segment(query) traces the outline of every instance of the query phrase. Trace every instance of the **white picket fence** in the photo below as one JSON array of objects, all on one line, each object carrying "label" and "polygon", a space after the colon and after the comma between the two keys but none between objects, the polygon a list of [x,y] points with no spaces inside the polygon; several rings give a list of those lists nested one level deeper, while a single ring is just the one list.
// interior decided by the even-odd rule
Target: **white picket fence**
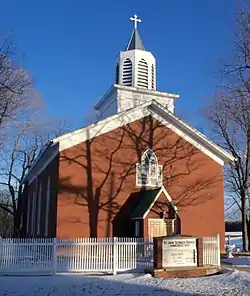
[{"label": "white picket fence", "polygon": [[[83,272],[87,273],[96,272],[104,272],[116,274],[118,272],[127,271],[140,272],[145,269],[153,266],[153,241],[148,239],[136,238],[84,238],[64,240],[43,238],[35,238],[27,239],[0,239],[0,274],[52,274],[70,272]],[[219,254],[219,237],[204,238],[203,243],[204,250],[203,252],[204,264],[209,265],[220,265]]]},{"label": "white picket fence", "polygon": [[45,274],[51,274],[67,272],[110,272],[114,274],[123,271],[139,271],[145,268],[152,266],[153,250],[153,245],[152,240],[148,240],[139,238],[85,238],[62,240],[43,238],[35,238],[33,239],[2,239],[0,242],[0,273],[26,273],[33,272]]},{"label": "white picket fence", "polygon": [[215,265],[220,266],[220,238],[218,234],[216,237],[203,237],[203,264],[206,265]]}]

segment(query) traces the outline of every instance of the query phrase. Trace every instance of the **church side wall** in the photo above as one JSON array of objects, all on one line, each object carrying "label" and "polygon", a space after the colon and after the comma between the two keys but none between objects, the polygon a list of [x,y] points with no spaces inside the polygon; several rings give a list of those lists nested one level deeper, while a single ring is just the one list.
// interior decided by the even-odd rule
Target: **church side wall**
[{"label": "church side wall", "polygon": [[[42,237],[46,236],[51,237],[56,237],[56,213],[57,207],[58,173],[59,155],[54,158],[42,172],[28,185],[26,185],[26,189],[23,196],[24,201],[23,216],[26,218],[23,222],[24,229],[23,230],[23,235],[29,237]],[[46,213],[46,199],[50,196],[49,198],[48,233],[45,233]],[[50,176],[50,195],[47,194],[48,179]],[[41,196],[39,193],[39,189],[41,185]],[[40,204],[39,202],[39,198],[41,198]],[[41,226],[38,228],[38,224]],[[38,223],[38,218],[40,222]],[[29,199],[30,201],[30,206],[29,203]],[[29,205],[30,207],[28,211]]]},{"label": "church side wall", "polygon": [[98,236],[103,237],[112,236],[112,221],[132,192],[139,191],[136,185],[135,167],[142,154],[148,147],[152,147],[158,158],[159,165],[163,165],[164,186],[177,206],[181,217],[182,233],[187,235],[208,236],[215,236],[218,232],[221,237],[221,246],[223,250],[224,240],[224,203],[223,170],[220,165],[203,153],[198,150],[154,119],[150,116],[122,127],[70,148],[60,153],[58,202],[57,213],[57,236],[61,238]]}]

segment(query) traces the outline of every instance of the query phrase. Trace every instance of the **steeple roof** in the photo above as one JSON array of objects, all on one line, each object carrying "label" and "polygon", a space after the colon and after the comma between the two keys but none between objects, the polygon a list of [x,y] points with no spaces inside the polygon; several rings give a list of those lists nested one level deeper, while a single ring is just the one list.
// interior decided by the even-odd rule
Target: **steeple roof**
[{"label": "steeple roof", "polygon": [[138,29],[137,28],[133,30],[132,34],[126,49],[127,51],[137,49],[141,50],[145,50],[144,46],[139,33]]}]

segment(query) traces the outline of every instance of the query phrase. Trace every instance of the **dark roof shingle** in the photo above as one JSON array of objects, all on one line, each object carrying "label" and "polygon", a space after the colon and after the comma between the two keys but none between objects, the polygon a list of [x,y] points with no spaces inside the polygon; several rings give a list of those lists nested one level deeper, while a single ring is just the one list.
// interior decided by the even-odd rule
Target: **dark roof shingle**
[{"label": "dark roof shingle", "polygon": [[150,206],[154,201],[157,195],[161,189],[159,188],[157,189],[151,190],[147,190],[142,193],[142,198],[140,202],[132,213],[131,216],[132,220],[134,218],[142,218],[147,210],[151,207]]},{"label": "dark roof shingle", "polygon": [[144,46],[139,33],[137,29],[134,29],[131,37],[126,49],[127,51],[132,50],[138,49],[141,50],[145,50]]}]

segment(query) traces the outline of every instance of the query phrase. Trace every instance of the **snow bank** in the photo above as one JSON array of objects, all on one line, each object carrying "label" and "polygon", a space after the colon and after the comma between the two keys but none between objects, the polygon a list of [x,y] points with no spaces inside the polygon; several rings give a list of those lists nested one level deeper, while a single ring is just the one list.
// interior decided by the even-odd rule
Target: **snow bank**
[{"label": "snow bank", "polygon": [[212,276],[199,278],[179,279],[172,279],[162,280],[153,278],[149,275],[141,274],[126,274],[114,276],[98,276],[68,275],[40,277],[0,277],[0,295],[10,296],[11,295],[39,296],[46,295],[54,296],[101,295],[107,296],[114,295],[119,295],[123,296],[128,295],[176,296],[214,295],[218,296],[221,295],[238,295],[245,296],[250,289],[250,273],[234,270],[226,270],[223,274]]}]

